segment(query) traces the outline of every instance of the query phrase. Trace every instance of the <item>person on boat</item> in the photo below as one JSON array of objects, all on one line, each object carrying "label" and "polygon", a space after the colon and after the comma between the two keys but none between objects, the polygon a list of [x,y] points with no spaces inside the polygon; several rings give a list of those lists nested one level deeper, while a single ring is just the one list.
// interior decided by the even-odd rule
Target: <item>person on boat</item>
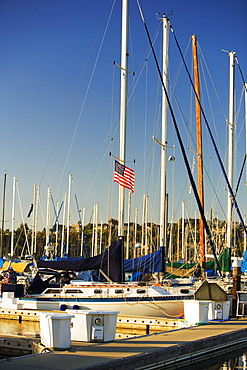
[{"label": "person on boat", "polygon": [[75,273],[74,272],[70,272],[65,270],[63,270],[60,275],[61,276],[60,280],[60,284],[62,285],[69,284],[71,280],[71,279],[75,279],[76,277]]},{"label": "person on boat", "polygon": [[11,265],[10,267],[9,265],[8,270],[4,271],[3,272],[2,274],[3,282],[9,284],[16,284],[17,282],[17,274]]},{"label": "person on boat", "polygon": [[64,271],[61,272],[60,276],[61,276],[60,280],[60,284],[62,285],[69,284],[70,282],[70,277],[69,272],[64,270]]}]

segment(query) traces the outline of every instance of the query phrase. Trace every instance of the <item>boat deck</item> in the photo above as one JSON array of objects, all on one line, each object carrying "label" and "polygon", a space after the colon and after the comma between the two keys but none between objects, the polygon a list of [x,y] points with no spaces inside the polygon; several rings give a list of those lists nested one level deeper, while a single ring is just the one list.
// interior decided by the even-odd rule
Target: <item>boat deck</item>
[{"label": "boat deck", "polygon": [[140,369],[163,368],[170,369],[181,368],[180,365],[191,364],[204,358],[226,353],[230,352],[237,348],[243,348],[247,343],[247,319],[234,319],[222,322],[213,321],[208,324],[154,334],[102,343],[92,343],[72,342],[72,346],[70,349],[32,355],[4,360],[0,360],[0,368],[24,370],[29,369],[56,369],[60,370],[79,369],[102,369],[107,370],[120,369]]}]

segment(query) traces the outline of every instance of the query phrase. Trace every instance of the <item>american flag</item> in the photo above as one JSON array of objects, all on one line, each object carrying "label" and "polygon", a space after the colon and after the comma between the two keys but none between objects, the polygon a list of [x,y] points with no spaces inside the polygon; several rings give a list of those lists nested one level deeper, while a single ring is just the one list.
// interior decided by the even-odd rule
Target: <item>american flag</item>
[{"label": "american flag", "polygon": [[134,192],[135,178],[135,174],[133,170],[120,163],[116,160],[115,161],[114,181],[115,182],[119,183],[122,186],[130,190],[133,194]]}]

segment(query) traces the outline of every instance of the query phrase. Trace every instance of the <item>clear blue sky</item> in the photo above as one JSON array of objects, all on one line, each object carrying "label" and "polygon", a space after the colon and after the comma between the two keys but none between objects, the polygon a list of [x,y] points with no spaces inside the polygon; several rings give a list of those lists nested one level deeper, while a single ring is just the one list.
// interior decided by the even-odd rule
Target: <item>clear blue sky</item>
[{"label": "clear blue sky", "polygon": [[[17,177],[16,212],[16,227],[23,221],[21,214],[31,227],[32,221],[26,218],[30,205],[33,201],[33,184],[40,185],[40,197],[39,226],[45,227],[47,186],[51,188],[54,203],[61,203],[64,195],[68,190],[68,175],[72,173],[73,181],[71,196],[71,224],[77,223],[78,217],[74,199],[76,193],[80,210],[85,208],[86,224],[90,219],[94,204],[99,202],[99,220],[107,221],[110,217],[117,218],[118,196],[118,185],[113,182],[113,158],[108,155],[110,151],[118,157],[119,70],[112,62],[120,62],[121,0],[102,0],[0,0],[0,174],[7,171],[6,227],[11,227],[12,178]],[[157,34],[155,49],[160,61],[161,39],[161,21],[155,13],[168,14],[183,53],[188,48],[186,59],[191,70],[191,35],[197,35],[200,50],[218,94],[220,103],[208,86],[213,112],[207,109],[207,114],[224,162],[227,157],[228,76],[229,56],[221,50],[235,51],[243,74],[247,80],[247,0],[139,0],[152,38]],[[128,105],[127,141],[127,164],[136,171],[136,190],[132,200],[132,215],[135,208],[139,208],[139,222],[141,222],[143,194],[149,194],[150,220],[159,223],[159,146],[151,140],[154,133],[160,139],[160,84],[145,32],[135,0],[130,0],[130,46],[129,69],[135,72],[135,76],[129,75],[129,85],[136,84]],[[168,148],[168,155],[175,155],[176,161],[168,164],[167,186],[169,194],[169,215],[175,209],[175,222],[181,215],[181,200],[186,201],[186,208],[193,218],[196,208],[193,198],[188,192],[187,176],[171,121],[168,128],[168,144],[177,148]],[[174,96],[172,101],[185,146],[195,150],[189,139],[185,129],[185,121],[195,135],[194,114],[190,107],[190,87],[183,68],[175,84],[175,77],[180,69],[181,61],[171,33],[170,38],[170,61],[171,83],[175,85],[175,94],[183,113],[179,113]],[[212,208],[224,219],[226,191],[212,147],[204,127],[204,143],[205,165],[214,189],[205,175],[206,213]],[[236,99],[237,119],[235,169],[235,182],[239,173],[245,151],[244,111],[240,73],[236,66]],[[247,211],[246,190],[242,180],[238,199],[244,216]],[[205,65],[201,77],[201,85],[207,72]],[[188,157],[192,166],[193,152],[188,150]],[[0,194],[2,194],[2,181],[0,181]],[[51,220],[55,218],[51,208]],[[216,194],[221,198],[221,203],[217,200]]]}]

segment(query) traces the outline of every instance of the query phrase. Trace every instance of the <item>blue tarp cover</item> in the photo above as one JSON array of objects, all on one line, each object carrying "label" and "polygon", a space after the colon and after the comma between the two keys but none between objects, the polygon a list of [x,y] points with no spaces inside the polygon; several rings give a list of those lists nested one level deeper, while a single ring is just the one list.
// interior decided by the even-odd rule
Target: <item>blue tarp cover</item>
[{"label": "blue tarp cover", "polygon": [[101,269],[112,281],[117,282],[123,282],[123,263],[122,240],[120,239],[113,242],[110,247],[106,249],[103,253],[94,257],[86,258],[66,258],[54,261],[42,260],[37,261],[37,268],[49,268],[55,270],[78,271],[84,271],[97,269]]},{"label": "blue tarp cover", "polygon": [[139,272],[144,274],[147,273],[161,272],[165,272],[165,251],[164,247],[160,247],[158,250],[152,253],[138,258],[130,259],[124,261],[124,272]]}]

